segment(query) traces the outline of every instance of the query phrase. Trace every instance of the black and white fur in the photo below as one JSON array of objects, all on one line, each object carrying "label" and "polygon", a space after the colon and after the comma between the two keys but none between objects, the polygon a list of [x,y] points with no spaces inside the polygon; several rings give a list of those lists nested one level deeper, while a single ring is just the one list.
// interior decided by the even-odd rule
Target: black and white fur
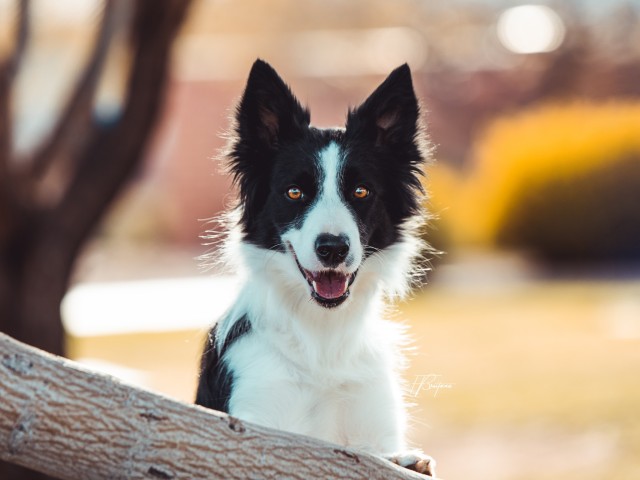
[{"label": "black and white fur", "polygon": [[363,104],[349,112],[345,129],[321,129],[310,126],[310,117],[272,67],[259,59],[253,66],[236,114],[227,160],[239,190],[239,203],[225,250],[243,273],[243,284],[233,306],[212,329],[203,356],[196,403],[262,425],[311,436],[382,455],[402,465],[433,474],[435,461],[419,452],[405,450],[406,415],[399,373],[402,360],[399,350],[402,334],[398,326],[383,319],[385,298],[399,296],[408,291],[413,264],[421,246],[414,228],[422,215],[420,172],[427,155],[420,128],[419,109],[407,64],[395,69]]}]

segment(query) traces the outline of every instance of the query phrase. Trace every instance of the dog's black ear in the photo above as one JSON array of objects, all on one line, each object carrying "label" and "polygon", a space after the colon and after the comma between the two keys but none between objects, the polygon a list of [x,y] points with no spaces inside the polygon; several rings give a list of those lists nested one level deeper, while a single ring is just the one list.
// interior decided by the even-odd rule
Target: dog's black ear
[{"label": "dog's black ear", "polygon": [[363,104],[349,112],[346,129],[347,135],[362,136],[374,142],[376,146],[391,145],[407,142],[413,142],[417,132],[419,117],[419,105],[413,87],[409,65],[405,64],[392,71],[380,86],[367,98]]},{"label": "dog's black ear", "polygon": [[255,148],[265,147],[274,151],[284,141],[295,138],[300,135],[309,124],[310,120],[309,112],[302,107],[289,88],[272,67],[267,63],[259,59],[252,66],[244,93],[236,112],[236,132],[242,141],[251,144]]}]

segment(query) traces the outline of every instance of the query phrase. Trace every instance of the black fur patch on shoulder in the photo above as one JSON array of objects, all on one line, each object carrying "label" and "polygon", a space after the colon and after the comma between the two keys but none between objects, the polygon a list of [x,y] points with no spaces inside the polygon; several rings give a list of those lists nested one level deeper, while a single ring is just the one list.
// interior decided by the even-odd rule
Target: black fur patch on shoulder
[{"label": "black fur patch on shoulder", "polygon": [[209,334],[202,357],[199,381],[195,403],[204,407],[228,413],[228,407],[233,381],[232,373],[225,361],[224,356],[233,343],[251,330],[251,325],[247,317],[243,316],[234,323],[220,351],[216,347],[218,332],[218,324],[214,325]]}]

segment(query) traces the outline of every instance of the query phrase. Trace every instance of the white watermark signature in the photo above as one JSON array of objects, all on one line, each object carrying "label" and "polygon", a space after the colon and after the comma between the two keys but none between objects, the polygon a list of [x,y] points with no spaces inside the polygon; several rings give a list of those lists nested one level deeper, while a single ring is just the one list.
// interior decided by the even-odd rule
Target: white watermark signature
[{"label": "white watermark signature", "polygon": [[448,390],[453,388],[454,384],[450,383],[445,383],[439,379],[443,376],[439,374],[428,374],[424,375],[417,375],[410,389],[410,394],[415,397],[424,391],[431,391],[436,398],[441,390]]}]

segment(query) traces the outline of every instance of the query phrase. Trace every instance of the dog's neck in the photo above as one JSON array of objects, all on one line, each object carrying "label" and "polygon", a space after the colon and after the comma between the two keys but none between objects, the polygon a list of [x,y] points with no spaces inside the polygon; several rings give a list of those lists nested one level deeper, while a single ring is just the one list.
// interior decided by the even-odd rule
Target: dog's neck
[{"label": "dog's neck", "polygon": [[237,320],[243,317],[247,318],[255,332],[264,336],[264,340],[273,344],[295,363],[306,362],[309,366],[330,367],[344,365],[362,356],[362,352],[373,347],[363,342],[378,338],[378,332],[383,332],[386,327],[381,327],[385,306],[384,296],[392,289],[401,289],[409,263],[415,254],[414,247],[404,242],[381,255],[365,260],[352,286],[350,298],[337,308],[327,308],[319,305],[311,298],[309,288],[295,265],[295,261],[285,252],[266,250],[241,242],[232,250],[236,259],[241,258],[244,263],[240,267],[243,280],[237,301],[220,324],[220,335],[226,335]]},{"label": "dog's neck", "polygon": [[241,291],[238,305],[248,317],[252,327],[268,341],[277,345],[279,350],[296,362],[303,357],[312,365],[342,364],[365,347],[360,340],[372,337],[364,333],[380,319],[383,304],[379,285],[364,276],[356,279],[349,299],[343,304],[335,308],[328,309],[317,304],[310,297],[307,285],[301,281],[297,286],[291,282],[279,282],[278,276],[265,272],[253,273]]}]

